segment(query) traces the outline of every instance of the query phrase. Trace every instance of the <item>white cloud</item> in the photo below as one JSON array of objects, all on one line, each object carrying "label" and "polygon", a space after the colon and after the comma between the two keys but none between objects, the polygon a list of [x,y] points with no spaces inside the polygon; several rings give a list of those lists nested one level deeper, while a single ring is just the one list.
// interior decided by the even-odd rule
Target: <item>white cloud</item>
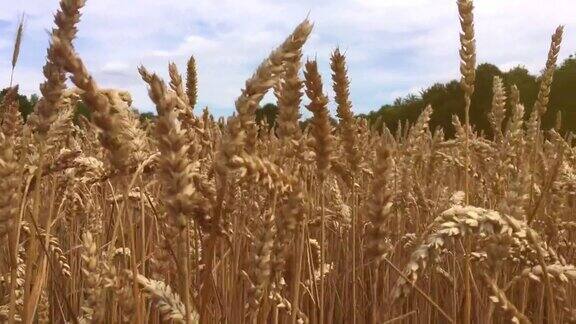
[{"label": "white cloud", "polygon": [[6,50],[10,47],[11,43],[11,42],[6,39],[0,39],[0,51],[5,50]]},{"label": "white cloud", "polygon": [[115,75],[122,75],[126,74],[129,70],[130,69],[130,65],[129,64],[125,62],[115,61],[111,61],[106,63],[105,63],[100,70],[103,73]]},{"label": "white cloud", "polygon": [[[438,81],[444,81],[458,77],[458,39],[459,27],[455,0],[291,0],[248,0],[244,1],[180,0],[93,0],[86,3],[76,45],[78,50],[96,79],[104,87],[120,87],[132,92],[137,106],[143,109],[154,109],[136,69],[140,63],[166,77],[168,61],[175,61],[183,73],[189,56],[193,54],[198,63],[200,104],[209,106],[216,115],[230,114],[233,110],[233,103],[245,81],[268,52],[285,38],[294,26],[309,14],[315,25],[313,34],[305,49],[305,57],[318,57],[327,92],[332,93],[329,84],[329,54],[337,45],[345,50],[348,58],[352,95],[357,111],[364,112]],[[545,6],[539,0],[477,0],[475,13],[479,62],[492,62],[505,70],[521,62],[535,74],[545,62],[550,36],[557,24],[567,24],[561,59],[573,52],[576,45],[576,35],[570,31],[576,26],[571,17],[576,6],[573,0],[550,0]],[[52,14],[58,5],[56,0],[29,0],[5,4],[0,14],[0,76],[8,75],[13,33],[21,12],[26,12],[27,16],[23,53],[16,77],[25,93],[37,92],[48,38],[46,31],[52,27]],[[11,25],[2,27],[3,20],[11,21]],[[267,96],[265,100],[274,100],[273,96]]]}]

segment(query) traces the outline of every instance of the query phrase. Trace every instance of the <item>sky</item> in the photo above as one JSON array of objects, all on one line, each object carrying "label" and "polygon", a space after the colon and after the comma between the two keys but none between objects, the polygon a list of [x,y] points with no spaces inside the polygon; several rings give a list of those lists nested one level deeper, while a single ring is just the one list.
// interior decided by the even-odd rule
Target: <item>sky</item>
[{"label": "sky", "polygon": [[[337,47],[345,52],[351,81],[351,99],[356,113],[366,113],[403,96],[418,92],[436,82],[445,82],[459,77],[459,25],[456,0],[152,0],[88,0],[84,9],[75,46],[90,71],[101,87],[122,89],[132,92],[135,107],[142,111],[154,111],[154,106],[148,98],[145,84],[138,75],[137,66],[141,64],[168,79],[167,65],[174,61],[184,74],[189,55],[195,56],[198,67],[199,107],[207,106],[215,116],[230,115],[234,110],[234,102],[245,82],[268,53],[285,39],[298,23],[307,17],[314,23],[313,32],[304,49],[304,58],[316,58],[323,76],[326,91],[332,99],[329,63],[330,53]],[[566,25],[560,60],[576,51],[576,0],[475,0],[475,9],[478,62],[490,62],[505,70],[520,64],[537,74],[544,66],[551,36],[558,25]],[[39,93],[38,86],[43,80],[42,71],[54,13],[58,6],[58,0],[27,0],[5,2],[0,13],[0,89],[8,85],[14,36],[20,16],[25,13],[25,32],[15,78],[24,94]],[[275,102],[273,95],[267,95],[262,102]]]}]

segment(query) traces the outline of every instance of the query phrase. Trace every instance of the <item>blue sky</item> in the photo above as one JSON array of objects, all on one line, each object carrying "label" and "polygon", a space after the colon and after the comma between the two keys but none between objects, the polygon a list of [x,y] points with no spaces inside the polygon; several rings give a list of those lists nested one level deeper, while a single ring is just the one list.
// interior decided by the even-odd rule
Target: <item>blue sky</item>
[{"label": "blue sky", "polygon": [[[186,60],[191,55],[196,56],[199,72],[199,106],[208,106],[216,116],[229,115],[245,81],[268,52],[283,40],[299,22],[308,15],[315,25],[311,38],[305,47],[305,57],[318,57],[327,91],[331,95],[329,63],[330,54],[337,45],[346,52],[351,81],[351,94],[355,111],[361,113],[376,109],[400,96],[415,93],[435,82],[458,78],[458,41],[459,25],[455,0],[246,0],[242,1],[232,0],[88,0],[84,9],[76,46],[89,69],[102,87],[120,88],[132,92],[136,107],[143,111],[154,110],[147,96],[145,87],[136,70],[139,63],[167,78],[167,64],[174,60],[184,73]],[[545,62],[551,34],[559,23],[566,26],[561,59],[576,51],[576,23],[573,17],[576,7],[575,0],[475,0],[478,61],[494,63],[504,70],[522,63],[533,73],[540,71]],[[43,79],[41,72],[54,12],[58,5],[58,0],[9,1],[0,13],[0,89],[8,84],[14,34],[21,13],[26,12],[26,27],[20,59],[15,78],[24,94],[38,93],[38,86]],[[275,97],[268,95],[263,102],[273,101]]]}]

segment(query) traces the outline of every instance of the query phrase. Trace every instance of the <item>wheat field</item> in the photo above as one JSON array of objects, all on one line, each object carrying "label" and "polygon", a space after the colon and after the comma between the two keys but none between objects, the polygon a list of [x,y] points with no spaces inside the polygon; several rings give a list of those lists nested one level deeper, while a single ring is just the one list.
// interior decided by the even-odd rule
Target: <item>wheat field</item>
[{"label": "wheat field", "polygon": [[[500,78],[494,78],[492,108],[488,117],[495,135],[489,138],[477,132],[469,120],[470,102],[474,93],[476,56],[472,0],[459,0],[461,84],[465,98],[461,118],[453,116],[456,137],[447,139],[441,130],[428,127],[435,108],[428,105],[414,124],[402,124],[394,134],[355,116],[350,98],[345,54],[335,48],[330,59],[331,75],[322,79],[316,61],[303,58],[302,49],[313,30],[311,21],[304,20],[258,67],[235,98],[235,115],[215,120],[207,109],[198,109],[196,62],[191,56],[184,77],[174,63],[169,64],[169,81],[142,66],[138,69],[158,116],[143,122],[132,108],[131,94],[119,89],[103,88],[92,76],[73,45],[85,0],[61,0],[50,35],[40,99],[25,123],[18,111],[18,86],[10,86],[0,106],[0,320],[9,323],[497,323],[576,323],[576,245],[576,152],[571,135],[539,127],[546,110],[564,28],[559,27],[553,35],[534,110],[527,115],[516,86],[506,88]],[[267,92],[274,92],[279,109],[275,125],[256,122],[256,112]],[[89,109],[91,118],[75,117],[74,109],[82,101]],[[303,108],[312,114],[311,122],[303,128],[300,121]],[[328,107],[333,103],[337,110],[337,124],[332,123]],[[12,65],[16,65],[21,37],[17,37]],[[335,98],[326,97],[328,86],[332,86]]]}]

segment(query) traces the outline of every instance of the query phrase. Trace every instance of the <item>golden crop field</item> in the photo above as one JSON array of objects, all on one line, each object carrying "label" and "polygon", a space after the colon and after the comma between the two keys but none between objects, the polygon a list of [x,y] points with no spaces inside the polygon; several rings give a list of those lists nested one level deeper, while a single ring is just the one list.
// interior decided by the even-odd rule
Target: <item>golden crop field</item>
[{"label": "golden crop field", "polygon": [[[493,99],[488,117],[494,136],[478,132],[469,121],[471,101],[475,88],[476,53],[472,0],[459,0],[461,81],[464,103],[461,118],[453,115],[454,137],[445,136],[442,129],[429,127],[435,107],[428,105],[414,124],[403,124],[392,132],[355,115],[350,96],[345,53],[335,48],[330,59],[331,75],[321,76],[316,60],[303,59],[302,49],[313,30],[312,22],[304,20],[260,65],[239,91],[233,116],[216,120],[207,109],[198,109],[196,61],[191,57],[183,75],[175,64],[169,64],[169,81],[142,66],[138,69],[158,116],[143,121],[132,108],[132,97],[127,91],[106,88],[93,78],[74,46],[84,0],[61,0],[50,35],[40,99],[25,122],[19,112],[18,87],[10,85],[0,105],[0,320],[9,323],[517,323],[576,323],[576,245],[576,155],[572,135],[539,126],[546,111],[564,28],[559,27],[553,35],[534,107],[528,115],[515,85],[507,88],[499,77],[493,79]],[[274,125],[256,121],[256,114],[267,91],[277,98],[278,115]],[[18,29],[12,66],[16,67],[23,28]],[[90,119],[74,114],[80,101],[89,109]],[[333,99],[338,109],[334,123],[327,105]],[[305,126],[300,121],[304,108],[313,115]],[[335,98],[327,98],[327,88],[332,86]]]}]

